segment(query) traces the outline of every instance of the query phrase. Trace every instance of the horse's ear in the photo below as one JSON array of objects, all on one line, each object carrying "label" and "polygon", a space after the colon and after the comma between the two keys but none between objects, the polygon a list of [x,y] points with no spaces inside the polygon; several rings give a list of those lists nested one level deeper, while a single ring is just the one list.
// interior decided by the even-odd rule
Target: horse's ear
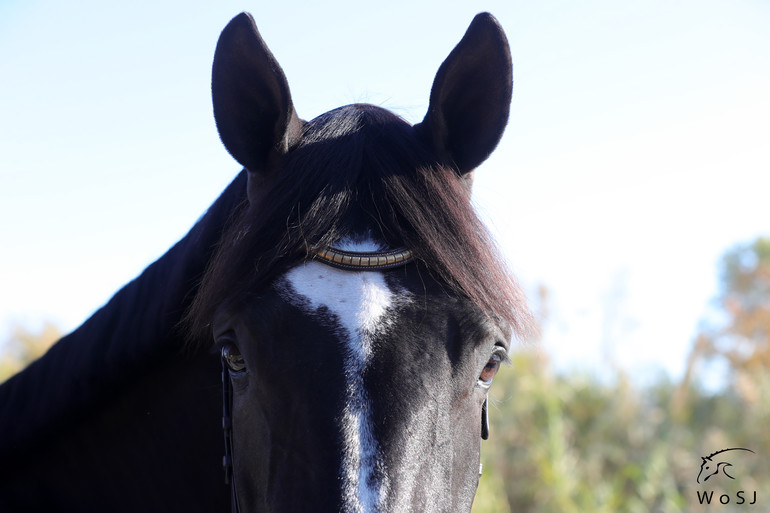
[{"label": "horse's ear", "polygon": [[490,13],[481,13],[474,18],[463,38],[439,68],[432,87],[428,112],[421,124],[416,127],[428,140],[443,159],[455,165],[462,175],[466,175],[487,158],[499,142],[508,120],[512,91],[512,67],[509,43],[499,23]]},{"label": "horse's ear", "polygon": [[222,141],[230,154],[250,172],[262,174],[267,171],[272,159],[286,152],[299,138],[301,131],[301,123],[294,110],[286,77],[276,60],[260,36],[253,18],[247,13],[242,13],[230,21],[220,36],[215,53],[212,74],[212,94],[215,120]]}]

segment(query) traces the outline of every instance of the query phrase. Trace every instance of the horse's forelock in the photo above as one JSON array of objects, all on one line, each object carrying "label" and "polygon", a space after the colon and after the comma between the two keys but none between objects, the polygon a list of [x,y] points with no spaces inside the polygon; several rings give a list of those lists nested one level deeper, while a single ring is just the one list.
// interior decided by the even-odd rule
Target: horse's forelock
[{"label": "horse's forelock", "polygon": [[485,312],[503,319],[519,334],[528,334],[531,325],[530,316],[518,285],[506,267],[490,235],[473,210],[467,184],[452,167],[438,163],[430,150],[417,136],[412,126],[387,110],[368,105],[352,105],[328,112],[305,125],[302,141],[285,158],[263,201],[246,209],[239,220],[222,238],[187,317],[188,324],[197,338],[210,334],[209,325],[216,310],[223,304],[237,305],[305,258],[307,247],[329,245],[348,235],[365,229],[391,246],[408,246],[435,277],[471,300]]}]

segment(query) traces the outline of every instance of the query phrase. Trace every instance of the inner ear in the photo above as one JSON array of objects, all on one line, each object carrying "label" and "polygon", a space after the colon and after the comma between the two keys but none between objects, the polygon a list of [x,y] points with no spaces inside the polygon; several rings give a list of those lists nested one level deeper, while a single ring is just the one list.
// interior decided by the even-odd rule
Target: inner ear
[{"label": "inner ear", "polygon": [[453,164],[462,175],[468,174],[491,154],[501,138],[508,120],[512,91],[512,65],[508,41],[498,21],[490,13],[481,13],[475,17],[462,39],[439,68],[431,90],[429,108],[424,120],[416,127],[424,136],[446,163]]},{"label": "inner ear", "polygon": [[286,78],[281,68],[261,37],[253,19],[248,13],[242,13],[230,21],[220,36],[215,53],[212,75],[212,94],[215,119],[221,140],[230,154],[251,173],[267,174],[272,159],[285,153],[298,141],[301,133],[301,123],[295,112]]}]

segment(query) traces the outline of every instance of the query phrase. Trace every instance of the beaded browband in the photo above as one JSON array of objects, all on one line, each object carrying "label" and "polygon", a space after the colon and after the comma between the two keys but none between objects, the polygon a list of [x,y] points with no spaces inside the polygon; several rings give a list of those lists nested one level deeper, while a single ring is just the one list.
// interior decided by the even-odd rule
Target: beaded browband
[{"label": "beaded browband", "polygon": [[400,248],[379,252],[358,252],[343,250],[332,247],[328,247],[323,249],[313,251],[316,258],[323,263],[340,269],[361,271],[370,270],[383,270],[390,269],[404,265],[413,260],[413,255],[411,250],[404,248]]}]

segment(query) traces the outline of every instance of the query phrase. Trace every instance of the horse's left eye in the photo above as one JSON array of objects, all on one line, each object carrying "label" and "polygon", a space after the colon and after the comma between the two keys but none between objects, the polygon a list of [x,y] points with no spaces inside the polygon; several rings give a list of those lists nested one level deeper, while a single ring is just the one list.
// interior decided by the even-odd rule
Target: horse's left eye
[{"label": "horse's left eye", "polygon": [[485,387],[489,387],[498,371],[503,360],[502,354],[497,353],[493,353],[479,376],[479,383]]}]

